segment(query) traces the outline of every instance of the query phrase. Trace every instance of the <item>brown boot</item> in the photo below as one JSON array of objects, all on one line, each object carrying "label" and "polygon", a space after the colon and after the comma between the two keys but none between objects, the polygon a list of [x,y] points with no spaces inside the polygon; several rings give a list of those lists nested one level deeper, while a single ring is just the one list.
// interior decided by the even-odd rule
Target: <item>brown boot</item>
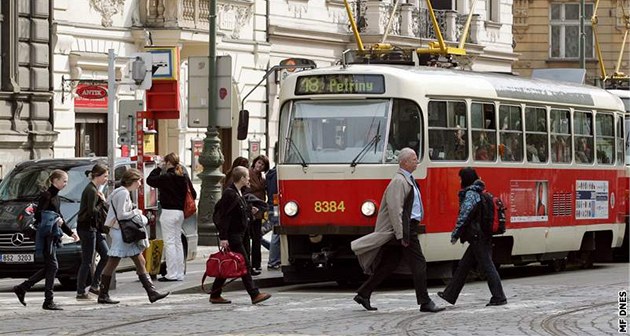
[{"label": "brown boot", "polygon": [[99,291],[98,298],[97,302],[101,304],[118,304],[119,302],[120,301],[113,300],[110,298],[108,293],[111,282],[112,276],[108,276],[103,274],[101,277],[100,289]]},{"label": "brown boot", "polygon": [[152,282],[149,274],[138,274],[138,277],[143,286],[146,291],[148,296],[151,303],[155,302],[164,298],[170,294],[170,292],[168,292],[164,294],[158,292]]},{"label": "brown boot", "polygon": [[251,298],[252,302],[252,304],[257,304],[266,300],[270,298],[271,296],[271,294],[265,293],[260,293],[255,296]]},{"label": "brown boot", "polygon": [[209,302],[213,304],[230,304],[231,302],[231,300],[228,300],[220,296],[218,297],[214,297],[216,298],[210,297]]}]

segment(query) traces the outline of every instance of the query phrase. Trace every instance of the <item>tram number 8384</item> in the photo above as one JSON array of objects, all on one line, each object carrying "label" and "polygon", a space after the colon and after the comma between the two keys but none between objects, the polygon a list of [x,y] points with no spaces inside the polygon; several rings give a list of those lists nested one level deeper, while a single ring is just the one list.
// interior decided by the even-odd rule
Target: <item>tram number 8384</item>
[{"label": "tram number 8384", "polygon": [[317,213],[341,212],[345,212],[345,206],[344,201],[318,201],[314,202],[314,211]]}]

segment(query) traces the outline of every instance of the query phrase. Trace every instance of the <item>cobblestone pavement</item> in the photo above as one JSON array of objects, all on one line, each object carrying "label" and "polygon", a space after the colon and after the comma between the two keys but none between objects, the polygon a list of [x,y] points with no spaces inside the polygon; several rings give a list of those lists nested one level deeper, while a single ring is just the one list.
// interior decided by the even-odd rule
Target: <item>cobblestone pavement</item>
[{"label": "cobblestone pavement", "polygon": [[559,273],[543,273],[537,267],[529,268],[528,276],[522,275],[523,271],[501,271],[508,304],[500,307],[485,307],[490,295],[484,282],[467,283],[456,305],[450,306],[435,295],[443,285],[432,284],[428,291],[438,305],[448,305],[446,310],[436,314],[419,312],[413,291],[399,286],[375,292],[371,303],[380,310],[368,313],[352,300],[354,293],[349,289],[340,289],[331,283],[287,286],[265,289],[274,295],[269,301],[253,306],[244,290],[224,293],[225,297],[234,300],[231,305],[210,305],[205,294],[173,294],[159,303],[149,304],[139,283],[114,292],[113,296],[123,302],[117,305],[99,305],[93,302],[76,302],[73,292],[56,292],[56,299],[66,310],[57,312],[41,310],[42,292],[34,292],[27,295],[28,307],[21,306],[13,294],[4,287],[0,295],[0,335],[190,335],[476,335],[618,335],[619,311],[618,306],[619,292],[628,290],[628,264],[605,264],[589,270],[571,270]]}]

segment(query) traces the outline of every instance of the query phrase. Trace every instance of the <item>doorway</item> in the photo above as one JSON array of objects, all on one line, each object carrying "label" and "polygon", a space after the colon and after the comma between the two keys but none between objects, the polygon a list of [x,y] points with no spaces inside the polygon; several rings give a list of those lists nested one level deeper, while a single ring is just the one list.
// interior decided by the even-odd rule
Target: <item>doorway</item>
[{"label": "doorway", "polygon": [[100,114],[76,113],[75,130],[75,157],[107,156],[107,124],[106,115]]}]

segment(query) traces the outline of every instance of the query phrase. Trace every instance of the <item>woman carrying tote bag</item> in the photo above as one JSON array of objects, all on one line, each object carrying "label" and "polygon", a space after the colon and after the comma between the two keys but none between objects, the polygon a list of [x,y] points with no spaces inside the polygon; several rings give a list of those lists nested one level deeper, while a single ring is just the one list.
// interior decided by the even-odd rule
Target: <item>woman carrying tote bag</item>
[{"label": "woman carrying tote bag", "polygon": [[130,243],[124,243],[117,218],[120,220],[129,219],[137,215],[142,215],[141,211],[135,207],[130,197],[130,193],[137,190],[141,185],[143,176],[139,170],[132,168],[124,172],[121,179],[121,186],[113,191],[108,200],[110,206],[106,220],[105,225],[110,228],[109,233],[111,240],[111,247],[109,251],[109,257],[101,278],[100,291],[98,299],[98,303],[109,304],[115,304],[120,302],[111,299],[108,293],[112,275],[119,263],[121,258],[130,257],[134,262],[139,279],[148,295],[150,303],[152,303],[165,297],[171,293],[158,293],[145,267],[145,260],[142,254],[143,250],[148,246],[146,240],[142,240]]}]

